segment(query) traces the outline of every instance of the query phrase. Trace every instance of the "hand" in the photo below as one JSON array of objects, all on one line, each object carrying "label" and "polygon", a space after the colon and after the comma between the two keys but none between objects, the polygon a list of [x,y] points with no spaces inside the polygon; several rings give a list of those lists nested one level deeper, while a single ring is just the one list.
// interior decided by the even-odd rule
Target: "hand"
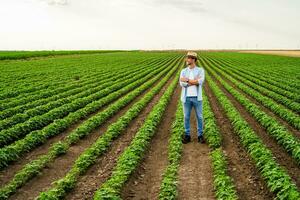
[{"label": "hand", "polygon": [[181,77],[180,80],[180,81],[184,82],[188,82],[189,79],[185,77]]},{"label": "hand", "polygon": [[198,85],[198,80],[189,80],[188,84],[189,82],[189,85]]}]

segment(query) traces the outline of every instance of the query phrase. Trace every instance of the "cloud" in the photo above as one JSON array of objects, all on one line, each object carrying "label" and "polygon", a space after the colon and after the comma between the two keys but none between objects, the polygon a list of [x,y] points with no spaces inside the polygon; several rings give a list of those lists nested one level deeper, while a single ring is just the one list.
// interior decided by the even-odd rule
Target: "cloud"
[{"label": "cloud", "polygon": [[156,0],[152,2],[155,3],[153,4],[160,6],[166,6],[173,7],[177,9],[186,10],[184,11],[199,12],[204,12],[207,10],[205,9],[202,2],[198,0]]},{"label": "cloud", "polygon": [[55,5],[61,6],[65,6],[69,4],[69,1],[67,0],[42,0],[45,1],[49,4],[47,5],[57,6]]},{"label": "cloud", "polygon": [[[300,28],[299,21],[300,15],[295,4],[286,2],[282,3],[276,3],[269,1],[258,4],[252,1],[246,1],[230,0],[231,4],[228,8],[228,2],[220,0],[113,0],[106,1],[102,0],[17,0],[2,1],[0,8],[0,17],[6,18],[1,25],[0,38],[5,38],[0,43],[0,49],[92,49],[101,47],[105,49],[151,49],[184,48],[192,49],[207,48],[235,48],[248,46],[254,49],[256,43],[261,48],[299,48]],[[195,26],[190,29],[190,24]]]},{"label": "cloud", "polygon": [[255,14],[244,12],[240,13],[236,13],[233,15],[229,15],[224,13],[218,12],[212,12],[210,11],[211,14],[216,17],[226,22],[232,23],[237,25],[237,27],[246,27],[253,30],[264,32],[271,34],[274,34],[286,37],[290,37],[295,39],[299,38],[299,32],[295,31],[296,30],[292,31],[288,28],[284,28],[284,25],[278,26],[278,24],[270,23],[270,21],[265,19],[262,15],[258,15],[256,12]]}]

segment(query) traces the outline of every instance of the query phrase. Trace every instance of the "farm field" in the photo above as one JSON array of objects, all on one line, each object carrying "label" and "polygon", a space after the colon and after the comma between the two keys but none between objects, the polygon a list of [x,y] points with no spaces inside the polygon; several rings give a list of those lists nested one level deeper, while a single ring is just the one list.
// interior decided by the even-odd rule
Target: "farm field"
[{"label": "farm field", "polygon": [[219,52],[199,51],[198,65],[205,69],[205,81],[203,89],[203,111],[205,144],[196,143],[196,118],[193,112],[191,120],[192,143],[182,145],[181,138],[184,132],[182,105],[180,99],[181,88],[178,82],[181,69],[185,67],[183,51],[82,51],[66,52],[0,52],[0,199],[26,200],[31,199],[70,199],[75,200],[92,199],[231,199],[251,200],[279,199],[298,200],[300,196],[300,58],[237,52]]},{"label": "farm field", "polygon": [[265,54],[276,55],[287,56],[296,57],[300,57],[300,51],[298,50],[288,50],[290,51],[284,50],[256,50],[252,51],[243,51],[241,52],[248,53]]},{"label": "farm field", "polygon": [[40,57],[52,56],[61,55],[67,55],[86,54],[106,53],[118,52],[122,52],[119,50],[84,50],[74,51],[70,51],[64,50],[66,51],[0,51],[0,60],[4,60],[13,59],[11,60],[18,59],[24,59]]}]

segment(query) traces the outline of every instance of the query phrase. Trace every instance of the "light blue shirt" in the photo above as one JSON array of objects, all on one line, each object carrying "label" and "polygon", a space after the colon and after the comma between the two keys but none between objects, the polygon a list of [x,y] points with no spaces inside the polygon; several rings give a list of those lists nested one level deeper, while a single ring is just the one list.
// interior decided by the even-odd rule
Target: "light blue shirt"
[{"label": "light blue shirt", "polygon": [[[198,66],[195,66],[194,70],[193,70],[195,74],[193,75],[200,77],[199,82],[198,80],[199,85],[197,85],[197,99],[198,101],[202,101],[202,86],[204,82],[205,78],[205,73],[203,68],[199,68]],[[181,100],[184,104],[185,103],[187,94],[187,90],[188,84],[189,83],[183,82],[179,80],[180,84],[181,88],[182,87],[181,96]],[[189,71],[187,66],[186,68],[182,69],[180,76],[180,78],[184,77],[188,78],[189,76]]]}]

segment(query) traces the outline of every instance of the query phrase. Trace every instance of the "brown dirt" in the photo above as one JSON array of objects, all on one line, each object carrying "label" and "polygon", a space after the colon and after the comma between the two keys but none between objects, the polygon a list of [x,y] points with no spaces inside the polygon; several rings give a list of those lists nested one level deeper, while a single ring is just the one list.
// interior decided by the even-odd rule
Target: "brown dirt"
[{"label": "brown dirt", "polygon": [[[107,107],[105,106],[88,115],[78,121],[78,122],[73,124],[64,131],[46,140],[47,141],[43,144],[34,148],[29,152],[24,153],[21,158],[20,158],[16,161],[11,163],[5,168],[0,170],[0,186],[4,185],[5,184],[10,180],[11,180],[16,173],[18,171],[22,169],[24,165],[35,159],[41,155],[46,154],[49,150],[49,148],[52,144],[62,140],[70,133],[76,129],[85,121],[89,118],[104,110]],[[118,100],[119,99],[109,102],[112,103]]]},{"label": "brown dirt", "polygon": [[229,84],[239,92],[245,96],[253,103],[260,107],[260,109],[277,120],[278,122],[284,126],[296,137],[300,138],[300,131],[293,127],[289,124],[288,123],[288,122],[281,118],[271,110],[263,105],[254,98],[247,94],[241,90],[234,84],[229,80],[221,75],[220,73],[216,72],[218,75],[222,76],[223,80],[227,82]]},{"label": "brown dirt", "polygon": [[78,156],[84,151],[86,147],[90,145],[96,140],[97,136],[101,135],[107,128],[109,124],[114,122],[124,113],[125,109],[122,111],[114,116],[114,117],[108,120],[105,124],[93,131],[90,135],[83,139],[74,146],[71,147],[66,154],[59,157],[42,170],[41,174],[28,181],[28,182],[13,195],[12,194],[11,199],[34,199],[41,192],[46,190],[51,187],[51,183],[58,179],[62,177],[67,173],[74,162]]},{"label": "brown dirt", "polygon": [[252,199],[259,200],[272,199],[275,197],[269,191],[265,183],[261,177],[253,162],[248,154],[241,144],[238,136],[234,132],[233,128],[230,122],[220,104],[210,89],[206,83],[205,90],[209,100],[210,104],[215,115],[216,121],[222,135],[222,147],[225,155],[226,155],[228,163],[228,173],[233,179],[239,198],[245,200]]},{"label": "brown dirt", "polygon": [[[104,106],[93,113],[87,116],[80,120],[76,123],[72,125],[64,131],[61,133],[48,139],[45,143],[33,149],[29,152],[25,153],[21,158],[14,162],[10,163],[10,165],[0,171],[0,186],[2,186],[8,183],[14,176],[17,172],[23,168],[26,164],[42,155],[46,154],[51,146],[53,144],[64,139],[67,136],[73,131],[77,129],[83,123],[88,119],[92,117],[100,112],[102,112],[108,106]],[[114,102],[118,100],[113,100],[115,101],[110,102],[110,104]],[[149,89],[145,91],[145,92],[149,91]]]},{"label": "brown dirt", "polygon": [[215,81],[218,85],[237,109],[239,110],[241,115],[247,122],[254,131],[262,140],[266,147],[272,151],[274,157],[278,164],[280,164],[286,171],[290,176],[299,188],[300,186],[300,169],[296,162],[294,160],[286,151],[282,146],[278,144],[276,140],[271,137],[261,125],[257,122],[255,118],[251,116],[243,106],[218,82],[220,81]]},{"label": "brown dirt", "polygon": [[31,152],[26,153],[20,158],[17,161],[10,163],[10,165],[0,171],[0,184],[1,186],[5,184],[12,179],[17,172],[23,168],[26,164],[42,155],[47,153],[51,144],[63,140],[63,138],[77,128],[85,120],[81,120],[81,121],[77,123],[72,125],[66,130],[58,135],[51,138],[46,141],[43,145],[39,146],[31,151]]},{"label": "brown dirt", "polygon": [[[33,160],[38,158],[41,155],[47,154],[51,145],[57,142],[62,140],[67,136],[73,131],[75,130],[86,121],[86,120],[103,111],[108,106],[104,106],[93,113],[87,116],[80,120],[76,123],[72,125],[64,131],[61,133],[48,139],[45,143],[35,148],[31,151],[24,154],[21,158],[14,162],[13,162],[8,166],[0,171],[0,186],[4,185],[12,179],[16,173],[20,170],[28,163]],[[113,103],[118,100],[113,101],[109,104]]]},{"label": "brown dirt", "polygon": [[183,148],[182,157],[180,163],[179,172],[178,195],[178,199],[191,199],[189,200],[199,199],[208,200],[215,199],[214,194],[213,183],[212,168],[210,158],[209,156],[210,150],[207,144],[199,144],[197,141],[197,127],[196,116],[194,110],[191,114],[191,142],[187,144],[184,144]]},{"label": "brown dirt", "polygon": [[132,175],[124,187],[122,191],[122,199],[158,199],[159,190],[163,172],[168,164],[168,141],[170,136],[171,126],[173,121],[175,117],[176,108],[178,101],[180,93],[180,87],[178,86],[174,92],[171,99],[163,115],[162,120],[159,125],[156,132],[146,153],[143,160],[137,169]]},{"label": "brown dirt", "polygon": [[245,53],[250,53],[263,54],[278,55],[283,56],[296,57],[300,57],[300,51],[295,51],[297,50],[292,51],[278,50],[279,51],[265,50],[261,51],[257,50],[258,51],[253,50],[255,51],[240,51],[238,52]]},{"label": "brown dirt", "polygon": [[78,199],[78,200],[85,199],[91,199],[96,190],[100,187],[99,186],[109,178],[112,172],[113,167],[115,166],[118,158],[124,150],[130,143],[134,137],[137,132],[144,122],[147,116],[163,94],[171,82],[172,80],[171,78],[163,88],[146,107],[142,111],[138,116],[138,117],[133,120],[122,134],[115,140],[113,142],[110,148],[107,153],[100,157],[96,162],[87,172],[84,176],[81,176],[76,186],[73,191],[69,193],[66,197],[66,199],[73,199],[71,200]]},{"label": "brown dirt", "polygon": [[[222,77],[224,80],[238,91],[248,98],[251,102],[256,104],[256,105],[260,106],[261,109],[269,115],[271,115],[273,117],[283,125],[291,132],[297,137],[300,137],[300,131],[295,128],[289,124],[288,123],[288,122],[281,118],[277,114],[273,113],[273,111],[263,105],[254,98],[247,94],[241,90],[233,83],[231,81],[224,77],[219,73],[215,71],[218,75],[222,76]],[[228,65],[222,61],[218,61],[220,65],[221,64]]]},{"label": "brown dirt", "polygon": [[95,142],[98,137],[105,131],[110,124],[115,122],[121,116],[137,101],[146,93],[149,89],[141,95],[134,100],[124,108],[120,110],[120,111],[98,128],[90,133],[88,136],[82,139],[76,144],[70,148],[66,154],[61,156],[56,159],[45,168],[43,169],[41,174],[35,177],[29,181],[13,195],[12,194],[11,199],[34,199],[41,192],[46,190],[51,187],[51,183],[56,180],[62,177],[67,173],[74,162],[81,153],[88,147]]}]

